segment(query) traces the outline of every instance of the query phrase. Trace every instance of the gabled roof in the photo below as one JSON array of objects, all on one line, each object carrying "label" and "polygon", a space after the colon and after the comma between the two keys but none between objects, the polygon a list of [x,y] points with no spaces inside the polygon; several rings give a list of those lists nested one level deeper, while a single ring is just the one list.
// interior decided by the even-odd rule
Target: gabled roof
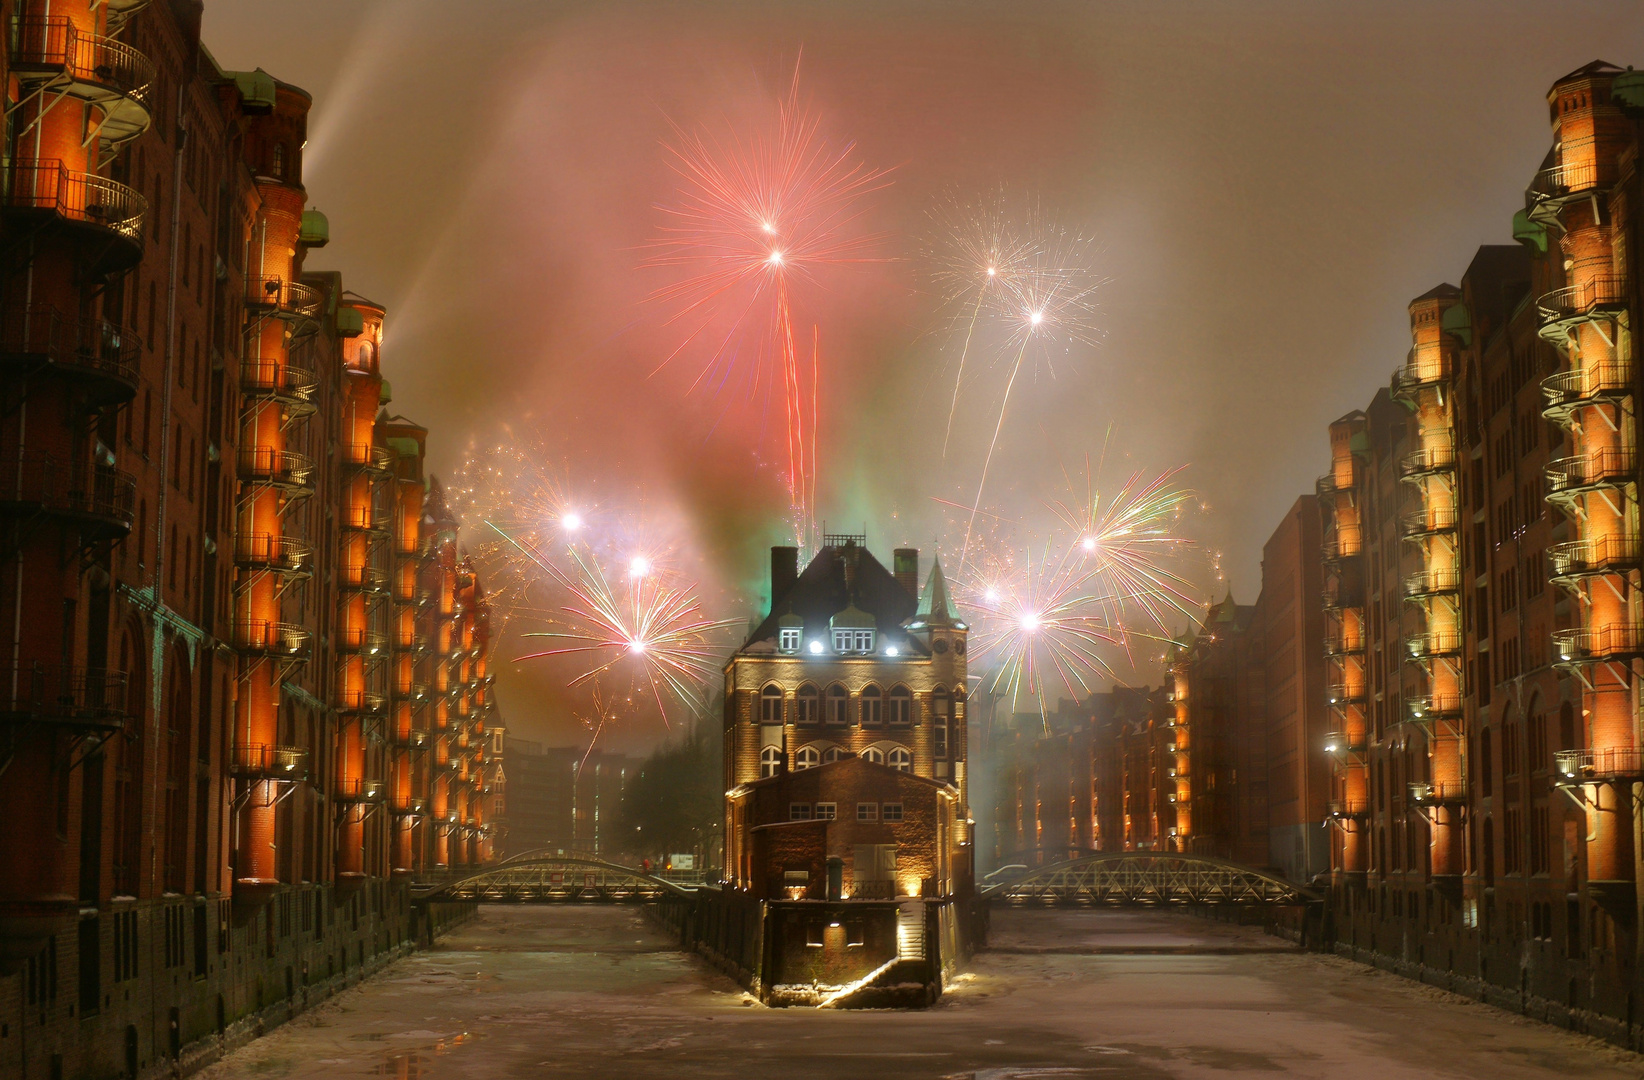
[{"label": "gabled roof", "polygon": [[868,761],[852,753],[832,762],[827,762],[801,770],[792,770],[745,783],[739,786],[744,789],[776,786],[802,774],[818,774],[825,770],[841,771],[847,768],[878,769],[935,788],[956,790],[955,785],[946,780],[924,777],[910,771],[897,770],[891,766]]},{"label": "gabled roof", "polygon": [[1457,286],[1447,283],[1442,283],[1410,301],[1411,304],[1438,299],[1450,299],[1457,298],[1462,294]]},{"label": "gabled roof", "polygon": [[1623,69],[1606,61],[1594,60],[1556,80],[1555,85],[1574,80],[1586,78],[1608,76],[1620,74]]},{"label": "gabled roof", "polygon": [[[834,618],[852,607],[872,617],[882,638],[895,641],[902,648],[923,655],[918,643],[903,633],[901,624],[913,617],[916,606],[915,597],[864,547],[853,543],[823,546],[783,595],[773,596],[769,614],[754,627],[738,652],[747,651],[767,641],[774,650],[780,625],[794,625],[794,616],[803,621],[805,639],[825,639]],[[855,564],[847,576],[847,563]]]}]

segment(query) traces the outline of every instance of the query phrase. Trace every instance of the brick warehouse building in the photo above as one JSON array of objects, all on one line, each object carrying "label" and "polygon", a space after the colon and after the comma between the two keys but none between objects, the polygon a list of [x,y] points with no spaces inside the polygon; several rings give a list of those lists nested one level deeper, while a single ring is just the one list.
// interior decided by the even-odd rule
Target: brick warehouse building
[{"label": "brick warehouse building", "polygon": [[890,572],[869,553],[861,536],[829,536],[801,575],[795,547],[772,548],[771,611],[727,662],[725,691],[725,891],[761,903],[765,950],[753,978],[768,1001],[803,1001],[884,974],[892,985],[913,981],[940,986],[940,976],[905,977],[894,970],[900,960],[922,965],[928,954],[956,960],[959,933],[951,901],[972,893],[971,830],[967,799],[966,628],[951,604],[939,562],[919,595],[917,549],[896,549]]},{"label": "brick warehouse building", "polygon": [[0,612],[10,643],[0,729],[0,811],[12,825],[0,843],[0,1073],[24,1076],[108,1076],[197,1060],[291,1012],[395,951],[414,932],[404,880],[489,859],[500,798],[501,731],[491,697],[485,600],[436,493],[425,501],[424,430],[381,409],[391,398],[379,367],[383,310],[304,262],[329,239],[326,219],[306,207],[300,172],[309,96],[260,72],[222,72],[198,41],[200,5],[186,1],[0,2],[8,125],[0,245]]},{"label": "brick warehouse building", "polygon": [[1553,145],[1511,226],[1517,246],[1480,248],[1458,286],[1440,285],[1409,303],[1411,350],[1387,391],[1330,426],[1331,471],[1320,482],[1328,605],[1325,649],[1337,694],[1333,754],[1333,913],[1342,950],[1636,1047],[1640,959],[1636,785],[1644,779],[1639,730],[1641,663],[1636,332],[1631,323],[1643,300],[1637,275],[1640,135],[1644,133],[1644,74],[1595,62],[1556,81],[1548,95]]}]

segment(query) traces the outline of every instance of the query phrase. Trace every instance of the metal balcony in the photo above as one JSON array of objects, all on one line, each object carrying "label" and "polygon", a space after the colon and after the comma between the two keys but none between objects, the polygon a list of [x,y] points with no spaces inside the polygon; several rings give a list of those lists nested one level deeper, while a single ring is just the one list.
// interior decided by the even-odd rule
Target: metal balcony
[{"label": "metal balcony", "polygon": [[57,159],[12,162],[9,190],[4,191],[4,205],[10,214],[43,217],[84,236],[92,267],[104,273],[128,269],[141,259],[146,201],[134,188],[100,176],[69,170]]},{"label": "metal balcony", "polygon": [[1641,538],[1634,536],[1607,535],[1586,539],[1549,545],[1547,551],[1551,579],[1558,583],[1571,582],[1594,576],[1619,573],[1638,566],[1641,558]]},{"label": "metal balcony", "polygon": [[242,482],[262,486],[276,487],[290,494],[305,494],[311,492],[314,480],[314,466],[312,460],[305,455],[293,451],[254,446],[240,448],[238,452],[238,473]]},{"label": "metal balcony", "polygon": [[1619,622],[1599,627],[1554,630],[1552,639],[1557,661],[1560,665],[1573,666],[1588,663],[1644,657],[1644,626],[1630,622]]},{"label": "metal balcony", "polygon": [[1406,511],[1400,516],[1401,532],[1406,539],[1419,539],[1439,533],[1455,531],[1459,525],[1459,514],[1454,506],[1436,506],[1434,507],[1421,507]]},{"label": "metal balcony", "polygon": [[1324,585],[1321,598],[1325,611],[1334,611],[1364,607],[1364,591],[1362,587],[1350,587],[1336,578],[1328,578]]},{"label": "metal balcony", "polygon": [[[325,298],[321,290],[301,282],[271,275],[248,277],[246,283],[246,305],[250,312],[281,318],[299,324],[313,324],[322,312]],[[305,327],[293,327],[294,332]]]},{"label": "metal balcony", "polygon": [[1328,802],[1328,814],[1332,819],[1341,820],[1358,820],[1368,818],[1370,810],[1368,800],[1362,799],[1335,799]]},{"label": "metal balcony", "polygon": [[1322,558],[1327,565],[1334,565],[1347,559],[1359,556],[1363,553],[1362,535],[1358,529],[1342,530],[1338,528],[1335,532],[1324,540],[1321,546]]},{"label": "metal balcony", "polygon": [[48,305],[29,305],[13,309],[0,316],[0,361],[20,376],[51,372],[74,378],[96,403],[104,405],[127,402],[134,399],[139,379],[140,342],[134,333],[101,319],[76,318]]},{"label": "metal balcony", "polygon": [[396,746],[409,749],[419,749],[428,746],[429,733],[425,730],[413,727],[404,731],[396,731],[393,736],[393,741]]},{"label": "metal balcony", "polygon": [[1392,393],[1396,399],[1409,399],[1422,389],[1447,385],[1452,379],[1451,364],[1449,358],[1441,352],[1419,358],[1412,349],[1411,357],[1394,373]]},{"label": "metal balcony", "polygon": [[273,360],[266,358],[251,358],[242,361],[240,382],[242,394],[247,398],[274,400],[286,406],[292,413],[305,415],[315,410],[313,398],[318,386],[318,379],[314,372],[294,362]]},{"label": "metal balcony", "polygon": [[1399,464],[1400,474],[1404,479],[1413,480],[1440,473],[1453,472],[1456,466],[1456,447],[1452,444],[1438,444],[1433,446],[1416,449],[1404,455]]},{"label": "metal balcony", "polygon": [[1419,807],[1440,807],[1465,805],[1467,800],[1467,790],[1464,782],[1411,782],[1408,786],[1408,797],[1410,802]]},{"label": "metal balcony", "polygon": [[390,798],[390,811],[397,816],[406,817],[422,816],[426,810],[426,801],[423,797],[414,796],[403,798],[396,795]]},{"label": "metal balcony", "polygon": [[0,695],[0,722],[45,724],[67,728],[108,732],[119,731],[128,719],[126,672],[31,661],[16,661],[10,667],[10,677]]},{"label": "metal balcony", "polygon": [[233,645],[242,653],[295,659],[306,656],[311,643],[311,632],[298,624],[258,619],[242,619],[235,622]]},{"label": "metal balcony", "polygon": [[345,530],[380,535],[390,533],[392,526],[392,518],[388,510],[372,505],[345,506],[342,522],[342,526]]},{"label": "metal balcony", "polygon": [[345,464],[352,468],[383,476],[389,475],[393,472],[397,455],[388,447],[371,444],[350,444],[345,457]]},{"label": "metal balcony", "polygon": [[1544,401],[1543,414],[1547,419],[1568,426],[1573,413],[1581,408],[1601,404],[1618,405],[1632,394],[1635,374],[1633,360],[1607,359],[1589,364],[1578,360],[1572,369],[1557,372],[1543,379],[1541,385]]},{"label": "metal balcony", "polygon": [[25,90],[38,90],[44,98],[68,96],[96,106],[95,122],[88,116],[87,142],[96,137],[110,150],[141,135],[152,124],[151,91],[156,79],[156,67],[146,55],[124,42],[81,30],[67,17],[23,17],[8,28],[12,42],[11,70]]},{"label": "metal balcony", "polygon": [[1404,582],[1404,591],[1407,599],[1416,600],[1426,599],[1439,595],[1460,592],[1461,577],[1459,569],[1440,567],[1416,572],[1407,576]]},{"label": "metal balcony", "polygon": [[1351,479],[1344,483],[1338,480],[1337,472],[1333,469],[1317,479],[1315,487],[1316,496],[1323,501],[1332,502],[1338,494],[1353,492],[1353,484]]},{"label": "metal balcony", "polygon": [[1406,699],[1406,706],[1412,722],[1419,723],[1430,723],[1436,720],[1453,719],[1462,716],[1464,708],[1463,698],[1460,694],[1448,693],[1444,694],[1415,696]]},{"label": "metal balcony", "polygon": [[252,779],[296,782],[307,778],[308,749],[299,747],[259,744],[249,745],[235,745],[233,753],[232,771],[235,775]]},{"label": "metal balcony", "polygon": [[119,539],[131,533],[136,499],[136,479],[121,471],[104,465],[71,465],[41,450],[0,455],[0,516],[16,518],[46,515],[78,522],[86,539]]},{"label": "metal balcony", "polygon": [[388,702],[384,694],[355,689],[339,689],[336,693],[336,705],[339,710],[345,712],[381,713],[386,709]]},{"label": "metal balcony", "polygon": [[1587,491],[1618,486],[1636,480],[1637,460],[1635,451],[1632,447],[1607,446],[1585,454],[1554,460],[1545,469],[1549,499],[1561,498],[1567,501],[1576,495]]},{"label": "metal balcony", "polygon": [[1526,190],[1526,212],[1531,219],[1549,224],[1557,223],[1562,207],[1572,200],[1586,197],[1596,190],[1613,184],[1615,180],[1613,161],[1594,153],[1592,142],[1571,145],[1565,152],[1576,151],[1579,155],[1578,160],[1544,169],[1535,174]]},{"label": "metal balcony", "polygon": [[235,539],[235,561],[237,565],[250,569],[266,570],[283,574],[307,576],[310,572],[311,549],[305,542],[291,537],[264,533],[238,534]]},{"label": "metal balcony", "polygon": [[1409,653],[1416,660],[1427,660],[1458,655],[1461,651],[1462,637],[1460,631],[1431,631],[1410,636],[1406,642]]},{"label": "metal balcony", "polygon": [[385,633],[357,628],[346,628],[339,631],[336,636],[336,647],[338,651],[369,656],[377,656],[386,654],[388,647],[388,638]]},{"label": "metal balcony", "polygon": [[1598,275],[1546,293],[1537,298],[1538,332],[1543,338],[1557,344],[1567,340],[1570,326],[1597,319],[1606,319],[1625,308],[1627,303],[1627,278]]},{"label": "metal balcony", "polygon": [[1362,754],[1366,748],[1366,741],[1363,734],[1355,734],[1344,731],[1326,733],[1324,744],[1324,749],[1326,753],[1334,755],[1353,754]]},{"label": "metal balcony", "polygon": [[379,801],[384,791],[382,780],[358,778],[339,778],[335,782],[335,798],[341,803],[358,803]]},{"label": "metal balcony", "polygon": [[362,591],[373,594],[382,594],[388,591],[389,575],[387,571],[373,566],[345,565],[340,569],[338,581],[339,587],[346,590]]},{"label": "metal balcony", "polygon": [[1347,642],[1343,640],[1343,635],[1338,634],[1327,637],[1324,644],[1324,655],[1328,658],[1342,658],[1360,655],[1366,652],[1366,645],[1362,639],[1354,642]]},{"label": "metal balcony", "polygon": [[1644,780],[1644,751],[1634,747],[1595,748],[1556,751],[1554,755],[1556,786],[1567,787],[1588,783]]},{"label": "metal balcony", "polygon": [[1366,699],[1366,690],[1364,685],[1350,686],[1338,683],[1327,687],[1327,701],[1331,706],[1342,707],[1363,703]]}]

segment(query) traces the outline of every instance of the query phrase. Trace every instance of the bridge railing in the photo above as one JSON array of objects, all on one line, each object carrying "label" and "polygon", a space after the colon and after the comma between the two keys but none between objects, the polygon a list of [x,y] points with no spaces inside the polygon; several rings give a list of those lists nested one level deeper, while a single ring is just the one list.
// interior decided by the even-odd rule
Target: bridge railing
[{"label": "bridge railing", "polygon": [[553,856],[532,858],[528,856],[517,857],[464,878],[413,886],[413,892],[418,900],[455,900],[508,903],[587,902],[639,902],[669,895],[689,895],[692,887],[647,874],[637,868],[595,859]]},{"label": "bridge railing", "polygon": [[1018,904],[1031,903],[1123,906],[1218,905],[1291,905],[1321,902],[1323,897],[1313,890],[1264,871],[1217,858],[1180,853],[1118,852],[1094,854],[1009,875],[981,890],[981,896]]}]

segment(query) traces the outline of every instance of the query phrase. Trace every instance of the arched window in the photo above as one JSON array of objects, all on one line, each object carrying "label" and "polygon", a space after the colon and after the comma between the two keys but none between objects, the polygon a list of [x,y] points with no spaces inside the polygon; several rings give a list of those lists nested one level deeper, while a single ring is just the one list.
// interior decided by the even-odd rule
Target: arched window
[{"label": "arched window", "polygon": [[911,770],[911,755],[907,749],[900,747],[895,747],[888,753],[887,764],[896,770],[906,772]]},{"label": "arched window", "polygon": [[820,754],[814,746],[805,746],[799,750],[795,756],[795,771],[808,769],[817,766],[821,761]]},{"label": "arched window", "polygon": [[276,178],[285,178],[285,148],[283,144],[275,143],[272,152],[272,175]]},{"label": "arched window", "polygon": [[802,725],[813,725],[819,723],[820,699],[819,692],[815,686],[808,683],[800,687],[797,697],[798,709],[798,715],[797,722]]},{"label": "arched window", "polygon": [[359,344],[354,367],[358,370],[370,372],[375,370],[374,361],[374,345],[369,341],[364,341]]},{"label": "arched window", "polygon": [[762,749],[760,756],[760,774],[761,778],[774,776],[778,773],[781,761],[781,749],[775,746],[768,746]]},{"label": "arched window", "polygon": [[826,689],[825,704],[825,722],[830,725],[843,725],[848,723],[848,693],[842,685],[832,684]]},{"label": "arched window", "polygon": [[781,724],[783,720],[783,693],[780,687],[773,684],[765,686],[761,692],[760,701],[759,723],[769,725]]},{"label": "arched window", "polygon": [[877,764],[884,764],[884,756],[882,751],[876,747],[868,747],[861,752],[860,757],[866,761]]},{"label": "arched window", "polygon": [[951,714],[951,700],[947,691],[944,687],[939,686],[932,692],[930,704],[930,711],[939,723]]},{"label": "arched window", "polygon": [[877,686],[869,685],[860,692],[861,724],[865,727],[880,727],[883,723],[883,693]]},{"label": "arched window", "polygon": [[904,686],[896,686],[891,689],[888,699],[889,709],[888,722],[893,726],[908,726],[911,720],[911,705],[912,699],[910,691]]},{"label": "arched window", "polygon": [[841,760],[844,756],[844,752],[838,746],[831,746],[822,753],[822,763],[832,763]]}]

